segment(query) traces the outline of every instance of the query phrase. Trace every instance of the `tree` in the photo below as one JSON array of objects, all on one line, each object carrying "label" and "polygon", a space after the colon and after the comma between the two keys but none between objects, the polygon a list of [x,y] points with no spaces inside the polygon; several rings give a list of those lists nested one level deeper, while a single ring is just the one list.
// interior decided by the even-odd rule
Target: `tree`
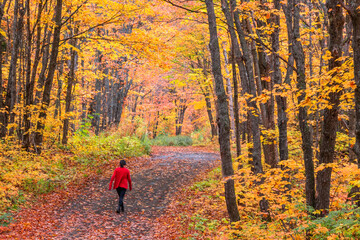
[{"label": "tree", "polygon": [[217,98],[217,103],[216,107],[217,111],[217,121],[219,132],[219,140],[223,175],[225,179],[225,193],[226,203],[231,222],[235,222],[240,220],[239,212],[238,212],[235,193],[234,180],[232,177],[234,173],[230,149],[230,125],[228,104],[221,71],[220,53],[219,44],[217,36],[216,16],[214,10],[214,5],[212,0],[206,0],[207,13],[208,17],[210,37],[210,41],[209,45],[211,54],[212,66],[212,70],[215,81],[215,90]]},{"label": "tree", "polygon": [[[306,96],[305,92],[306,88],[305,58],[303,47],[300,41],[300,27],[299,25],[300,17],[299,0],[289,0],[287,5],[283,5],[283,9],[286,17],[287,26],[292,33],[291,37],[292,51],[296,65],[297,83],[297,87],[300,92],[298,98],[298,103],[301,104],[305,100]],[[315,180],[314,169],[313,156],[312,143],[313,139],[308,122],[308,118],[307,107],[300,105],[298,114],[300,130],[302,138],[302,145],[304,160],[306,180],[305,186],[306,200],[307,205],[315,208]]]},{"label": "tree", "polygon": [[[230,4],[234,12],[233,16],[237,34],[239,39],[242,50],[243,56],[242,60],[244,63],[246,71],[246,75],[240,73],[240,78],[247,76],[243,85],[244,90],[253,98],[257,97],[256,96],[256,89],[254,75],[254,64],[249,45],[245,37],[243,26],[240,20],[240,16],[239,11],[236,7],[236,0],[231,0]],[[253,170],[254,173],[263,173],[263,168],[261,160],[261,134],[259,125],[260,123],[260,113],[256,103],[256,101],[252,101],[248,100],[248,107],[250,108],[248,112],[249,118],[248,126],[250,127],[252,135],[253,147],[251,150]]]},{"label": "tree", "polygon": [[36,151],[41,153],[41,149],[43,141],[43,131],[45,127],[44,121],[45,121],[47,114],[47,109],[50,103],[51,98],[50,97],[54,76],[56,68],[58,52],[59,52],[60,36],[62,24],[62,0],[57,0],[55,10],[55,25],[53,35],[52,48],[50,58],[48,71],[47,76],[45,80],[44,88],[42,96],[42,103],[38,121],[37,123],[35,139]]},{"label": "tree", "polygon": [[[336,89],[329,93],[329,107],[325,108],[324,113],[323,120],[320,143],[320,153],[319,164],[324,164],[325,168],[317,173],[316,186],[317,197],[316,198],[316,209],[323,210],[321,215],[325,215],[329,209],[330,199],[331,173],[333,169],[325,164],[333,164],[334,156],[334,152],[338,122],[338,117],[341,92]],[[342,47],[344,22],[344,18],[342,8],[339,4],[338,0],[328,0],[326,4],[328,10],[329,24],[329,33],[330,37],[329,46],[329,50],[331,53],[331,58],[329,62],[329,68],[332,79],[330,81],[331,87],[335,88],[338,84],[336,80],[337,76],[337,67],[340,67],[342,63],[339,59],[342,55]]]},{"label": "tree", "polygon": [[[353,53],[354,69],[354,77],[356,86],[355,91],[354,97],[355,107],[355,117],[356,121],[355,130],[355,137],[356,141],[352,148],[356,155],[358,168],[360,168],[360,0],[350,1],[347,6],[341,2],[343,8],[345,8],[350,16],[352,24],[353,31],[352,42]],[[349,195],[354,199],[358,207],[360,205],[360,188],[357,186],[353,186],[351,190]]]},{"label": "tree", "polygon": [[[276,98],[278,117],[277,121],[279,134],[279,141],[278,141],[280,161],[288,159],[288,151],[287,128],[287,121],[288,121],[286,112],[287,106],[287,98],[283,96],[278,95]],[[272,45],[274,52],[277,53],[280,49],[279,43],[280,21],[280,15],[279,17],[281,5],[279,0],[274,0],[274,8],[279,12],[273,14],[272,18],[275,28],[273,32],[271,37]],[[273,54],[273,72],[272,76],[274,84],[282,85],[283,83],[281,73],[280,64],[280,60],[277,54]],[[292,71],[292,67],[288,66],[288,71]],[[293,64],[290,60],[288,64]],[[290,56],[289,59],[294,57]],[[289,37],[290,40],[290,34]]]},{"label": "tree", "polygon": [[[73,38],[75,39],[71,39],[70,45],[73,47],[70,49],[70,53],[69,72],[67,78],[67,84],[65,102],[65,118],[63,122],[63,131],[62,144],[66,145],[68,141],[69,125],[70,120],[69,116],[68,116],[71,110],[71,103],[73,96],[73,89],[76,82],[75,76],[75,72],[77,65],[78,56],[77,55],[77,51],[73,48],[77,48],[77,39]],[[75,26],[75,29],[71,29],[72,33],[71,35],[75,35],[79,32]]]}]

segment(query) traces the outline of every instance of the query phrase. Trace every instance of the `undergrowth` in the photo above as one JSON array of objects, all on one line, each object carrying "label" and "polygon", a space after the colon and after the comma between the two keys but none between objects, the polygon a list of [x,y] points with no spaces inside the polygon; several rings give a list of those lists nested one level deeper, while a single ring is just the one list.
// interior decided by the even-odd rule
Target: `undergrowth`
[{"label": "undergrowth", "polygon": [[[346,139],[337,144],[336,150],[338,159],[333,165],[330,212],[325,218],[315,218],[316,212],[309,214],[313,211],[305,206],[305,176],[302,157],[301,146],[297,135],[289,135],[290,159],[281,163],[285,167],[272,169],[267,166],[264,174],[253,175],[245,147],[243,146],[244,151],[242,156],[234,162],[235,175],[234,175],[237,203],[241,221],[231,224],[227,223],[228,216],[226,210],[224,190],[224,182],[219,168],[209,173],[204,180],[196,183],[187,189],[184,195],[188,197],[180,201],[176,207],[179,211],[184,210],[181,215],[175,219],[183,228],[179,230],[188,239],[360,239],[360,210],[349,201],[348,194],[352,185],[359,183],[360,173],[356,165],[343,158],[345,152],[348,148]],[[260,207],[260,201],[268,206],[268,210],[261,212]],[[315,171],[319,171],[324,166],[318,165]]]},{"label": "undergrowth", "polygon": [[154,139],[150,140],[150,144],[152,145],[161,146],[191,146],[193,143],[192,138],[189,136],[184,136],[180,135],[176,136],[161,135],[159,136],[158,136]]},{"label": "undergrowth", "polygon": [[98,136],[94,135],[89,135],[88,132],[77,132],[70,140],[68,145],[55,145],[50,149],[44,149],[40,155],[26,151],[16,144],[7,142],[0,142],[1,155],[0,156],[0,225],[6,225],[11,221],[11,216],[8,210],[15,210],[30,197],[50,192],[57,188],[65,188],[68,183],[77,181],[82,177],[87,177],[89,173],[94,172],[101,175],[101,167],[113,159],[145,155],[150,153],[150,145],[134,136],[128,137],[123,137],[116,133],[111,134],[105,133]]}]

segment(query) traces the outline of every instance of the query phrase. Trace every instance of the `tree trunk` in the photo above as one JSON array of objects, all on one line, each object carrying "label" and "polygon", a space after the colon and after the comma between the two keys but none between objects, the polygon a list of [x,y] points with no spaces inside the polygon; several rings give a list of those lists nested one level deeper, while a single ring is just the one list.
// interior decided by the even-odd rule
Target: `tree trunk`
[{"label": "tree trunk", "polygon": [[[234,52],[234,60],[238,65],[242,88],[246,93],[251,94],[251,90],[250,86],[252,86],[254,92],[255,90],[255,86],[253,77],[252,66],[251,68],[251,72],[247,71],[247,67],[251,66],[252,62],[248,62],[252,59],[247,59],[248,55],[245,56],[245,51],[244,54],[244,58],[241,54],[239,43],[236,34],[234,26],[234,22],[239,16],[235,14],[236,5],[236,1],[232,0],[230,2],[230,8],[227,0],[222,0],[222,10],[225,16],[227,22],[230,35],[232,48]],[[251,164],[253,165],[253,171],[256,173],[262,172],[261,153],[260,128],[259,130],[259,117],[254,114],[249,109],[248,113],[251,119],[251,125],[252,132],[248,136],[252,135],[254,144],[253,148],[248,149],[250,154],[251,154],[252,158]],[[254,111],[258,113],[257,104],[247,99],[247,106],[253,108]],[[245,57],[246,59],[247,66],[246,68],[243,62]],[[241,43],[243,47],[244,42],[242,41]],[[251,85],[250,81],[252,81],[252,85]],[[257,94],[253,92],[256,95]],[[250,125],[247,126],[250,127]]]},{"label": "tree trunk", "polygon": [[[320,141],[320,153],[319,164],[326,164],[333,163],[334,157],[336,134],[338,122],[338,115],[341,91],[329,93],[329,104],[332,105],[324,110],[323,122]],[[326,4],[327,5],[329,21],[329,36],[330,34],[329,50],[331,53],[331,58],[329,61],[329,71],[337,67],[341,66],[342,62],[337,60],[342,56],[342,35],[344,24],[344,20],[342,8],[339,4],[338,0],[328,0]],[[316,186],[316,210],[323,210],[320,215],[324,216],[328,212],[330,201],[330,195],[331,177],[332,167],[326,167],[317,173]],[[336,80],[333,80],[332,85],[337,86]],[[336,78],[336,72],[331,76]]]},{"label": "tree trunk", "polygon": [[[356,142],[354,146],[353,145],[353,150],[356,155],[358,163],[358,168],[360,168],[360,0],[355,0],[350,3],[348,7],[350,16],[352,21],[353,31],[353,36],[352,43],[354,63],[354,77],[356,85],[354,98],[355,104],[355,111],[356,125],[355,134]],[[357,186],[352,188],[351,192],[351,196],[355,202],[357,200],[357,206],[360,206],[360,190]]]},{"label": "tree trunk", "polygon": [[[211,129],[212,140],[216,135],[217,137],[217,130],[214,119],[213,120],[212,107],[210,96],[210,91],[209,87],[206,82],[204,87],[201,87],[201,83],[200,82],[200,87],[204,96],[206,105],[206,108],[210,125]],[[208,77],[208,62],[205,57],[203,57],[202,66],[203,73],[206,80]]]},{"label": "tree trunk", "polygon": [[[298,104],[305,100],[306,95],[304,91],[306,90],[305,69],[305,57],[301,42],[300,41],[300,36],[299,23],[300,19],[299,0],[289,0],[287,6],[288,7],[283,7],[286,18],[287,26],[291,30],[292,34],[292,47],[294,59],[296,63],[297,75],[297,85],[298,91],[302,91],[298,97]],[[307,108],[303,106],[299,106],[299,120],[300,130],[302,138],[302,145],[304,160],[306,180],[305,186],[306,198],[306,202],[308,206],[315,208],[315,181],[314,168],[313,157],[312,142],[313,140],[308,122]]]},{"label": "tree trunk", "polygon": [[120,83],[118,83],[117,93],[116,98],[117,99],[116,102],[115,121],[114,123],[116,127],[117,126],[120,124],[122,113],[126,98],[129,90],[132,85],[133,79],[129,80],[128,71],[127,69],[124,69],[124,71],[123,75],[125,75],[123,80],[120,76]]},{"label": "tree trunk", "polygon": [[[280,161],[288,159],[288,150],[287,127],[287,123],[288,121],[286,112],[287,106],[287,98],[282,96],[276,96],[277,109],[278,117],[277,121],[279,134],[279,139],[278,143],[279,147],[279,153]],[[279,39],[280,25],[280,16],[274,13],[273,21],[276,26],[272,35],[272,44],[273,50],[277,53],[280,49]],[[272,76],[274,84],[278,84],[278,86],[283,85],[280,67],[280,60],[278,56],[274,54],[273,59],[273,72]],[[285,85],[288,77],[290,82],[290,76],[292,73],[292,67],[288,67],[285,81]],[[280,0],[274,0],[274,6],[280,13]],[[291,37],[290,31],[288,31],[289,45],[289,53],[291,53],[291,45],[290,41]],[[293,57],[292,55],[288,57],[288,62],[293,66]]]},{"label": "tree trunk", "polygon": [[[69,67],[69,71],[67,79],[67,87],[65,101],[65,118],[63,124],[63,131],[62,144],[66,145],[68,141],[68,137],[69,125],[70,119],[68,115],[70,113],[71,107],[72,95],[73,86],[75,86],[75,71],[77,64],[77,51],[72,48],[70,50],[70,55],[71,57]],[[77,42],[75,38],[71,40],[70,45],[72,45],[75,49],[77,46]],[[78,31],[77,32],[77,28],[72,35],[76,35]]]},{"label": "tree trunk", "polygon": [[231,133],[231,137],[234,141],[235,137],[235,131],[234,112],[234,102],[233,98],[231,82],[229,69],[228,68],[229,62],[227,53],[225,45],[223,45],[223,52],[225,63],[225,68],[226,74],[227,76],[225,77],[226,81],[226,90],[229,100],[230,119]]},{"label": "tree trunk", "polygon": [[[242,24],[241,24],[238,10],[236,10],[236,0],[230,0],[231,6],[234,10],[233,14],[237,32],[239,37],[244,57],[241,59],[245,62],[245,66],[247,77],[247,92],[252,98],[256,98],[256,89],[254,77],[253,65],[253,61],[250,49],[245,37]],[[256,101],[248,101],[248,107],[250,107],[249,116],[250,114],[250,121],[252,136],[253,146],[251,154],[252,156],[252,162],[253,167],[252,171],[255,173],[262,173],[263,169],[261,159],[261,134],[259,125],[260,121],[259,117],[260,113],[256,103]],[[240,71],[241,74],[241,68]]]},{"label": "tree trunk", "polygon": [[217,130],[215,124],[215,120],[214,122],[212,111],[212,107],[209,91],[207,87],[205,85],[203,93],[205,100],[207,113],[209,121],[209,122],[211,129],[211,135],[213,139],[216,135],[217,137]]},{"label": "tree trunk", "polygon": [[35,136],[35,140],[36,150],[39,154],[41,151],[43,140],[43,132],[45,125],[44,121],[45,121],[47,114],[47,110],[50,103],[50,95],[52,87],[55,72],[57,61],[58,52],[60,40],[61,27],[62,13],[62,0],[58,0],[55,9],[55,25],[53,37],[52,47],[49,65],[48,74],[45,81],[43,93],[42,103],[39,116],[39,119],[37,123],[37,131]]},{"label": "tree trunk", "polygon": [[[4,128],[6,128],[9,124],[13,122],[14,117],[15,113],[13,111],[16,101],[17,96],[16,91],[16,84],[17,66],[19,51],[20,46],[22,38],[23,21],[25,12],[23,8],[21,8],[18,0],[15,0],[14,9],[13,32],[14,36],[10,65],[9,67],[8,82],[6,94],[5,105],[7,109],[5,116]],[[9,135],[12,135],[14,129],[13,127],[9,129]],[[4,137],[6,136],[1,136]]]},{"label": "tree trunk", "polygon": [[38,79],[37,85],[37,89],[35,95],[34,103],[35,105],[39,103],[41,101],[41,97],[43,90],[44,85],[46,77],[46,72],[48,68],[49,59],[50,55],[50,48],[51,32],[46,25],[44,28],[44,35],[43,40],[44,44],[43,49],[42,66]]},{"label": "tree trunk", "polygon": [[232,63],[232,70],[233,86],[233,90],[234,96],[233,94],[234,103],[233,108],[234,116],[235,128],[235,132],[236,152],[236,156],[238,159],[241,155],[241,138],[240,123],[239,112],[238,93],[238,85],[236,68],[234,47],[232,46],[231,45]]},{"label": "tree trunk", "polygon": [[[252,45],[255,65],[255,69],[258,69],[257,72],[258,77],[256,78],[259,83],[258,92],[259,97],[262,93],[262,88],[270,92],[270,97],[268,101],[264,103],[260,103],[260,108],[263,113],[261,114],[262,120],[263,125],[267,131],[264,133],[262,133],[263,137],[263,148],[264,152],[265,162],[273,168],[277,167],[278,161],[278,151],[277,147],[275,143],[276,139],[274,134],[275,130],[274,97],[272,93],[274,82],[274,74],[280,74],[280,82],[281,80],[280,65],[279,58],[276,66],[276,60],[274,54],[273,54],[271,62],[270,60],[262,46],[258,46],[258,52],[256,50],[255,41]],[[260,30],[256,30],[259,37],[263,38],[267,36]],[[266,26],[265,22],[258,20],[258,27]],[[272,63],[275,68],[271,69],[271,63]],[[278,31],[275,27],[274,32]],[[270,73],[272,69],[273,74]],[[263,5],[262,8],[266,9]]]},{"label": "tree trunk", "polygon": [[27,24],[27,45],[28,43],[27,50],[27,73],[25,91],[25,104],[24,125],[25,129],[24,130],[23,141],[23,145],[25,149],[29,150],[31,143],[31,131],[30,133],[31,125],[31,120],[30,122],[31,113],[30,109],[33,103],[34,99],[34,93],[35,79],[40,58],[41,34],[42,29],[40,19],[41,21],[42,9],[43,5],[41,1],[38,4],[38,9],[36,34],[35,53],[33,65],[31,70],[31,37],[32,39],[30,28],[30,2],[31,1],[27,0],[26,5],[27,17],[28,15]]},{"label": "tree trunk", "polygon": [[[91,126],[96,130],[94,131],[96,135],[98,135],[100,130],[100,119],[101,99],[101,81],[100,76],[98,76],[95,81],[95,94],[92,105],[93,107]],[[103,70],[102,65],[102,59],[103,57],[100,51],[97,51],[96,55],[96,59],[95,61],[97,70],[96,71],[100,73]]]},{"label": "tree trunk", "polygon": [[157,136],[158,132],[157,133],[158,128],[160,113],[158,110],[157,113],[155,117],[156,117],[156,121],[153,128],[153,138],[154,140]]},{"label": "tree trunk", "polygon": [[[58,86],[57,89],[57,94],[55,102],[54,118],[57,119],[57,118],[60,119],[62,115],[61,106],[61,97],[63,89],[63,82],[61,78],[58,78],[57,81]],[[62,76],[64,68],[64,59],[61,59],[60,64],[58,67],[58,75],[61,76]]]},{"label": "tree trunk", "polygon": [[[176,125],[176,130],[175,132],[176,136],[181,135],[183,122],[184,120],[185,112],[187,108],[187,106],[185,104],[185,100],[181,99],[179,101],[179,105],[178,105],[176,110],[177,112],[176,118],[176,122],[175,127]],[[176,102],[175,100],[175,104],[176,106]]]},{"label": "tree trunk", "polygon": [[232,163],[230,147],[230,125],[227,98],[223,83],[223,79],[221,69],[220,50],[217,35],[216,17],[215,15],[213,1],[211,0],[206,0],[207,13],[208,17],[210,37],[210,41],[209,46],[211,54],[212,64],[212,70],[215,81],[215,90],[217,98],[217,122],[219,130],[219,140],[223,175],[225,178],[225,196],[227,208],[231,223],[241,220],[238,212],[235,192],[234,181],[232,177],[234,173]]}]

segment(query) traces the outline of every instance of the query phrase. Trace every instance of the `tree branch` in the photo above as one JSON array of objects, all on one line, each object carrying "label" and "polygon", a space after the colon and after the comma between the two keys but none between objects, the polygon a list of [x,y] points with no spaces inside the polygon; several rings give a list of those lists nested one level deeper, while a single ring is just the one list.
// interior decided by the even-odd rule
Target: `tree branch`
[{"label": "tree branch", "polygon": [[171,5],[181,9],[185,10],[189,12],[196,13],[206,14],[206,13],[201,11],[195,10],[193,10],[189,8],[179,5],[169,0],[163,0],[163,1],[168,3],[171,4]]},{"label": "tree branch", "polygon": [[351,17],[353,17],[355,13],[347,6],[345,4],[343,1],[344,0],[338,0],[338,1],[343,8],[348,12]]}]

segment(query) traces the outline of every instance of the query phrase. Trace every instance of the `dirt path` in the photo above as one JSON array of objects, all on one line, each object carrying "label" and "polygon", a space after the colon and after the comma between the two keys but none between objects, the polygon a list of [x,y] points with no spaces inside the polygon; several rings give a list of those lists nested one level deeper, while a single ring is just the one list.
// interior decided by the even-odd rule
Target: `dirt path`
[{"label": "dirt path", "polygon": [[[2,235],[6,238],[18,236],[13,231],[21,231],[24,239],[155,239],[154,235],[160,229],[155,220],[164,213],[173,196],[181,193],[181,189],[187,186],[197,175],[218,165],[219,156],[214,153],[191,147],[182,148],[176,147],[158,147],[151,158],[146,158],[139,161],[129,161],[128,166],[132,174],[133,186],[133,191],[127,191],[125,199],[125,213],[115,214],[117,199],[116,191],[107,191],[111,172],[107,171],[102,178],[88,182],[84,188],[80,189],[79,194],[70,198],[61,204],[52,203],[53,198],[60,197],[55,194],[35,212],[30,213],[23,217],[19,217],[17,223],[12,227],[12,231]],[[33,221],[29,220],[32,213],[39,216],[33,216]]]}]

